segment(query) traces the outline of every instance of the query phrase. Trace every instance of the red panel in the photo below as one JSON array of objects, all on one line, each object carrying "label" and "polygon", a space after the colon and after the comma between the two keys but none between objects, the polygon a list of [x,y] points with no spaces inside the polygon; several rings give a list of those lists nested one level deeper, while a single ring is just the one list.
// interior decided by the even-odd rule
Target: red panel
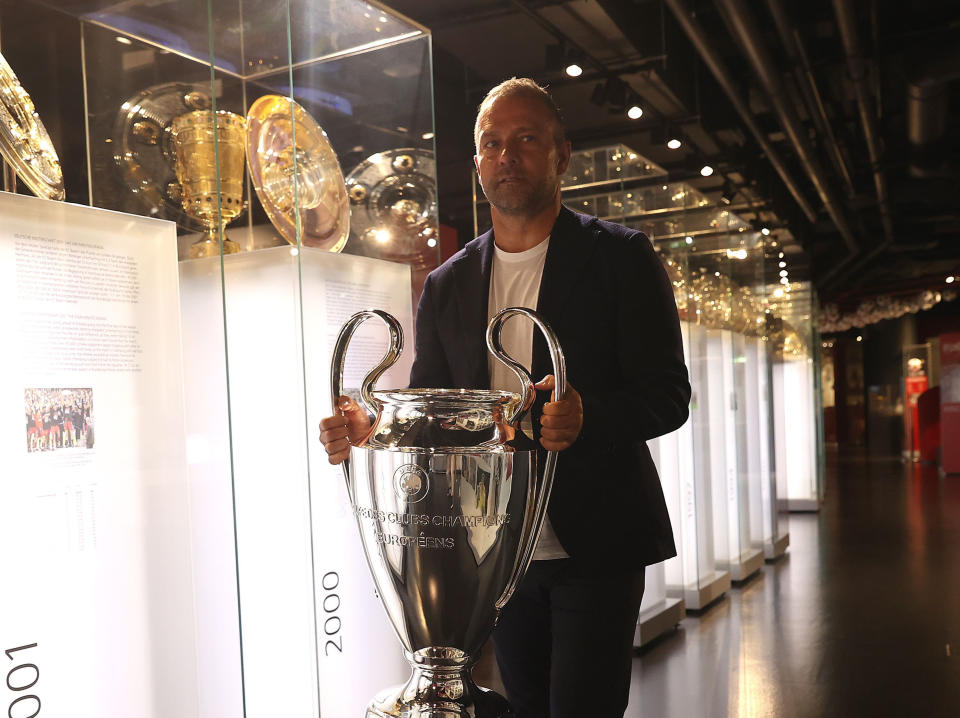
[{"label": "red panel", "polygon": [[960,333],[940,335],[941,357],[941,465],[944,472],[960,474]]}]

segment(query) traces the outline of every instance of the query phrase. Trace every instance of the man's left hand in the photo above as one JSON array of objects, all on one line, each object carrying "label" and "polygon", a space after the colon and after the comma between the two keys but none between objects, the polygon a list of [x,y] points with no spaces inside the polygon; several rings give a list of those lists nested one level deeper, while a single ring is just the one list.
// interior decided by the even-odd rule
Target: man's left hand
[{"label": "man's left hand", "polygon": [[[583,409],[580,395],[573,387],[568,384],[565,396],[558,402],[552,394],[553,400],[544,405],[541,420],[541,437],[540,442],[548,451],[560,451],[569,447],[577,438],[582,428],[583,420]],[[536,390],[555,390],[555,379],[553,375],[548,375],[535,385]]]}]

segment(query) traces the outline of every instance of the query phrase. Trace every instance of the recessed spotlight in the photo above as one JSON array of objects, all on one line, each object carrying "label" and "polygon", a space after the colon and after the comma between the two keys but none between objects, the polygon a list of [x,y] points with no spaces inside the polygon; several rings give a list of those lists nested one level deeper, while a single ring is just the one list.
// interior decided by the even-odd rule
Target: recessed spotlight
[{"label": "recessed spotlight", "polygon": [[948,276],[945,281],[949,284],[954,282],[956,278],[955,276]]},{"label": "recessed spotlight", "polygon": [[686,244],[690,245],[691,244],[693,243],[693,238],[690,236],[686,236],[685,239]]},{"label": "recessed spotlight", "polygon": [[856,338],[857,343],[858,342],[862,342],[863,338],[862,335],[858,335]]},{"label": "recessed spotlight", "polygon": [[782,259],[784,257],[784,253],[783,252],[779,252],[778,257]]},{"label": "recessed spotlight", "polygon": [[121,44],[128,45],[132,45],[132,40],[126,37],[122,36],[116,36],[116,41]]},{"label": "recessed spotlight", "polygon": [[627,116],[631,119],[639,119],[643,114],[642,108],[637,105],[632,105],[627,111]]},{"label": "recessed spotlight", "polygon": [[389,230],[381,229],[375,232],[375,238],[380,244],[386,243],[390,240],[391,236]]},{"label": "recessed spotlight", "polygon": [[761,228],[761,233],[765,236],[770,236],[770,229],[765,226]]},{"label": "recessed spotlight", "polygon": [[788,272],[786,269],[782,269],[779,273],[781,277],[785,277],[784,278],[788,276]]},{"label": "recessed spotlight", "polygon": [[566,74],[571,77],[579,77],[583,72],[583,68],[579,64],[575,63],[570,63],[565,69]]},{"label": "recessed spotlight", "polygon": [[711,165],[704,165],[700,170],[700,174],[705,177],[709,177],[713,174],[714,170]]},{"label": "recessed spotlight", "polygon": [[672,138],[667,141],[666,145],[669,149],[673,150],[678,149],[682,146],[681,140],[677,138]]},{"label": "recessed spotlight", "polygon": [[786,267],[786,262],[784,261],[780,261],[779,264],[779,266],[781,269]]},{"label": "recessed spotlight", "polygon": [[433,248],[436,247],[437,241],[433,238],[429,238],[426,243],[429,248]]},{"label": "recessed spotlight", "polygon": [[430,140],[434,138],[436,133],[432,132],[426,132],[421,135],[423,140]]}]

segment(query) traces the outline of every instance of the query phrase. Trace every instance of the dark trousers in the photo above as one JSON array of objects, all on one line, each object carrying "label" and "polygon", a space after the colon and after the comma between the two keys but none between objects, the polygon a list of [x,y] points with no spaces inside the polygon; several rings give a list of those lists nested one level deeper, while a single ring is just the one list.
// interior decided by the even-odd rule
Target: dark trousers
[{"label": "dark trousers", "polygon": [[496,657],[509,700],[518,718],[622,718],[628,701],[632,663],[632,646],[644,585],[644,570],[601,571],[571,558],[534,562],[504,610],[493,634]]}]

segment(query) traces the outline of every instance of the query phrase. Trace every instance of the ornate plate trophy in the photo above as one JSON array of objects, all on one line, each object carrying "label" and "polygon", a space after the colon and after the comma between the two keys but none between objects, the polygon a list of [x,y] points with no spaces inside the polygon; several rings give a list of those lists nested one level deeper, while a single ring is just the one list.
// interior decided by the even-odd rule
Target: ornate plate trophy
[{"label": "ornate plate trophy", "polygon": [[276,95],[265,95],[254,102],[247,115],[247,159],[254,188],[273,225],[291,245],[297,246],[297,231],[299,227],[301,244],[333,252],[340,252],[349,238],[350,215],[344,180],[337,157],[323,130],[301,106],[290,98]]},{"label": "ornate plate trophy", "polygon": [[353,232],[365,255],[409,264],[414,267],[437,266],[437,197],[435,184],[435,165],[433,153],[422,149],[402,148],[376,153],[362,162],[349,173],[346,182],[351,208]]},{"label": "ornate plate trophy", "polygon": [[28,188],[39,197],[63,201],[65,194],[62,171],[56,151],[30,97],[5,59],[0,54],[0,157],[7,161]]},{"label": "ornate plate trophy", "polygon": [[151,216],[168,219],[195,231],[203,227],[202,223],[184,210],[182,202],[182,188],[176,176],[176,150],[173,144],[172,124],[175,118],[190,112],[210,109],[212,102],[209,85],[181,82],[170,82],[149,87],[131,96],[122,104],[114,123],[112,141],[115,162],[121,173],[125,184]]},{"label": "ornate plate trophy", "polygon": [[390,346],[382,361],[362,380],[361,401],[376,416],[369,434],[351,450],[343,468],[364,551],[379,594],[413,669],[408,683],[379,693],[367,709],[366,718],[487,718],[512,716],[508,702],[497,693],[476,686],[470,672],[480,649],[530,563],[545,518],[557,455],[550,451],[539,474],[536,445],[519,430],[519,420],[532,407],[536,393],[529,373],[503,351],[500,334],[504,321],[518,314],[531,319],[545,336],[552,360],[558,398],[566,392],[564,357],[554,332],[535,311],[508,307],[492,318],[487,331],[487,347],[521,379],[522,397],[510,392],[486,390],[419,389],[373,391],[376,381],[398,358],[402,349],[402,329],[394,317],[377,309],[355,313],[342,328],[332,356],[331,387],[334,404],[342,393],[344,364],[350,337],[367,318],[379,318],[390,330]]},{"label": "ornate plate trophy", "polygon": [[[243,193],[245,142],[245,118],[234,113],[225,111],[198,110],[176,117],[170,124],[171,138],[175,153],[175,170],[181,189],[181,202],[185,212],[202,223],[205,228],[204,236],[189,248],[189,258],[216,256],[220,254],[220,234],[228,223],[244,211]],[[240,252],[239,245],[223,236],[223,254]]]}]

